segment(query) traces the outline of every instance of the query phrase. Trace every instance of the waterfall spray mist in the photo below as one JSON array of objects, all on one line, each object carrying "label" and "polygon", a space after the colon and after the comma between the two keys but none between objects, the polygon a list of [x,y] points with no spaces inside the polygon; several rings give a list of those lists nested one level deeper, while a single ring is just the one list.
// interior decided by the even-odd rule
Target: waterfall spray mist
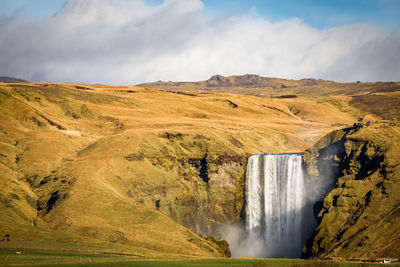
[{"label": "waterfall spray mist", "polygon": [[331,171],[328,165],[325,169],[325,173],[316,177],[305,175],[302,169],[302,153],[289,153],[287,154],[262,154],[249,157],[246,176],[245,199],[245,225],[239,223],[221,226],[222,237],[228,241],[233,257],[278,257],[282,258],[286,257],[297,258],[301,256],[303,247],[317,225],[313,209],[315,203],[322,200],[334,185],[334,181],[326,170]]}]

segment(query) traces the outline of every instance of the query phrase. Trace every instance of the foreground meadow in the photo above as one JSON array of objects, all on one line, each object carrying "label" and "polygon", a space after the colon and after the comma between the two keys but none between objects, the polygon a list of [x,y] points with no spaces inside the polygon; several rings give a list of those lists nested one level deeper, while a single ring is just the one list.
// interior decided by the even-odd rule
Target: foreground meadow
[{"label": "foreground meadow", "polygon": [[[25,251],[18,251],[22,254],[16,254],[17,250],[0,250],[0,266],[39,266],[43,267],[48,266],[168,266],[172,267],[177,266],[236,266],[263,267],[269,266],[296,267],[311,267],[315,266],[322,267],[333,267],[380,266],[380,264],[364,263],[332,262],[295,259],[227,259],[185,258],[181,257],[177,258],[140,258],[133,256],[109,254],[97,254],[62,252]],[[391,266],[397,266],[392,264]]]}]

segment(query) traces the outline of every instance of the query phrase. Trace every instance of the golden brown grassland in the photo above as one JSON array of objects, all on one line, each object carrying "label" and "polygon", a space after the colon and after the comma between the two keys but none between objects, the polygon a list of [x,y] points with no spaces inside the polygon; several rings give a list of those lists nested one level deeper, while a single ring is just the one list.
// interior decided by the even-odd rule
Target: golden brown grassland
[{"label": "golden brown grassland", "polygon": [[[41,83],[37,84],[0,84],[0,236],[9,235],[10,242],[2,243],[2,247],[87,252],[116,252],[145,257],[169,257],[180,256],[217,257],[224,254],[222,247],[193,233],[214,234],[217,224],[238,222],[243,204],[243,192],[245,161],[248,155],[259,153],[290,152],[304,151],[327,133],[351,124],[359,118],[367,115],[374,119],[392,119],[398,115],[398,110],[382,114],[359,99],[344,95],[320,97],[275,98],[236,94],[169,91],[130,86],[115,86]],[[367,97],[388,97],[398,103],[398,93],[378,93]]]}]

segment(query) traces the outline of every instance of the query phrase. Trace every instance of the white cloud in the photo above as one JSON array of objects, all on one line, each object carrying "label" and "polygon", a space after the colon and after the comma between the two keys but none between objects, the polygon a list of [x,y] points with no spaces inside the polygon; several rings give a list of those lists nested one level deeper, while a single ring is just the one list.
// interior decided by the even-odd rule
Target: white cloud
[{"label": "white cloud", "polygon": [[34,81],[75,82],[91,83],[132,84],[149,81],[164,80],[203,80],[216,73],[227,75],[253,73],[268,76],[291,78],[314,77],[342,81],[367,80],[399,80],[400,66],[400,28],[388,35],[381,29],[368,25],[353,25],[325,30],[314,29],[295,18],[277,23],[272,23],[255,15],[253,10],[249,15],[214,18],[207,17],[200,0],[166,0],[162,5],[150,6],[143,0],[69,0],[63,8],[55,15],[32,22],[24,22],[11,18],[0,18],[0,74],[25,78]]}]

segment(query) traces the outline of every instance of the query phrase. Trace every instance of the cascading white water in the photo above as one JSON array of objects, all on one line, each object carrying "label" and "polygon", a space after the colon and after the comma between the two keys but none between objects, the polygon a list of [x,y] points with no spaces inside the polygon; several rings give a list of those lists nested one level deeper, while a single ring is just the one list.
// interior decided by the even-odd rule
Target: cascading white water
[{"label": "cascading white water", "polygon": [[302,159],[300,153],[292,153],[288,154],[272,154],[254,155],[250,157],[248,161],[246,191],[246,230],[251,240],[261,243],[264,248],[261,254],[256,256],[267,257],[290,257],[292,258],[300,256],[303,243],[302,234],[303,211],[305,203],[304,183],[302,167]]}]

